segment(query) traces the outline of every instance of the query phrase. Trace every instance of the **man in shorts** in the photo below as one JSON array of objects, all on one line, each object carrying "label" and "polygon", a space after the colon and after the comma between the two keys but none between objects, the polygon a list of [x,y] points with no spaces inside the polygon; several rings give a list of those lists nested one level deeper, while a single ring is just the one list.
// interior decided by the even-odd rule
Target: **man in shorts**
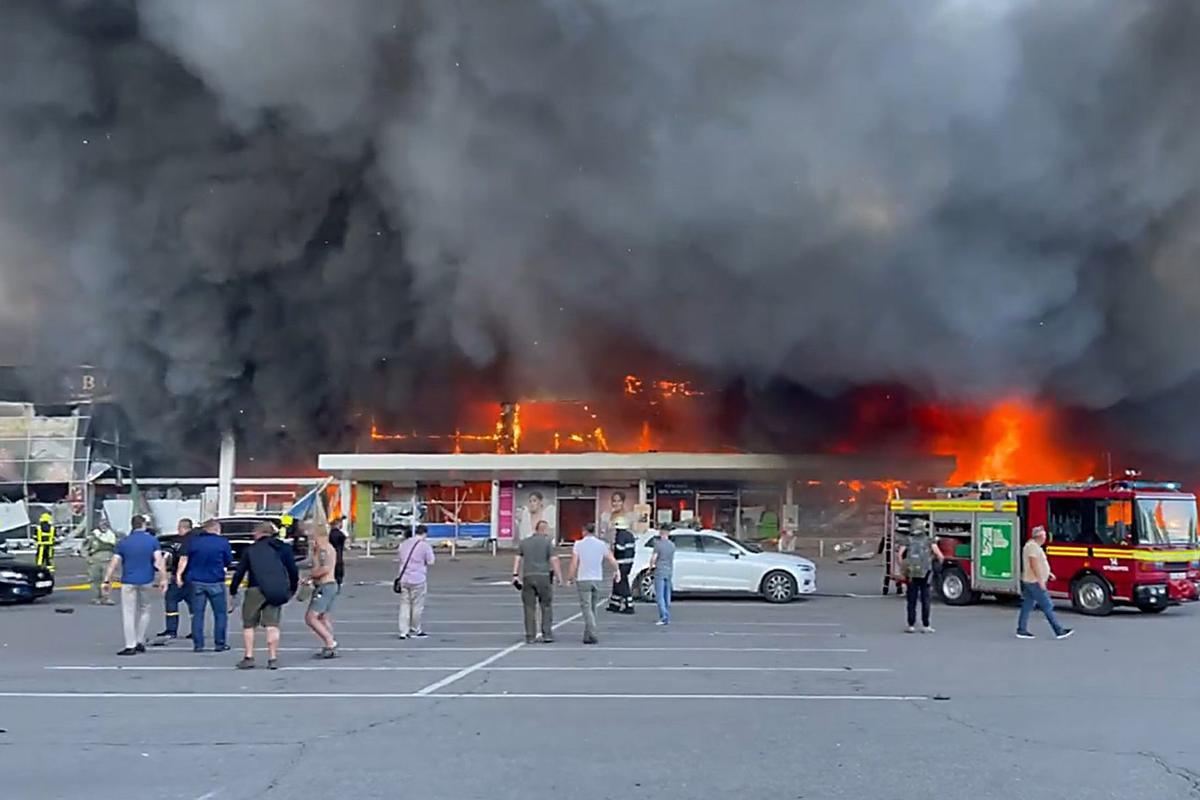
[{"label": "man in shorts", "polygon": [[278,668],[278,650],[282,606],[294,595],[299,583],[299,575],[291,545],[277,538],[278,529],[271,522],[262,522],[254,530],[254,543],[244,550],[231,580],[230,589],[231,597],[235,598],[243,578],[248,577],[248,585],[242,610],[244,658],[236,665],[238,669],[254,669],[255,627],[267,628],[268,669]]},{"label": "man in shorts", "polygon": [[312,595],[305,617],[305,622],[321,641],[322,648],[315,657],[330,659],[337,657],[337,645],[332,632],[332,610],[340,588],[336,579],[337,552],[330,539],[329,531],[318,525],[312,540],[313,544],[312,565],[307,582],[312,588]]}]

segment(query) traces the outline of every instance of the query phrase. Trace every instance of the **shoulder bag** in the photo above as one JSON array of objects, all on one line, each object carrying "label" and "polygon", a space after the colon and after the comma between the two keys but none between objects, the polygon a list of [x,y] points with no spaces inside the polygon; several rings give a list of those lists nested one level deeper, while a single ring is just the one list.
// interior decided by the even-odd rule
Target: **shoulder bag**
[{"label": "shoulder bag", "polygon": [[422,543],[418,540],[412,548],[406,558],[399,573],[393,583],[393,592],[399,595],[402,591],[402,578],[413,555]]}]

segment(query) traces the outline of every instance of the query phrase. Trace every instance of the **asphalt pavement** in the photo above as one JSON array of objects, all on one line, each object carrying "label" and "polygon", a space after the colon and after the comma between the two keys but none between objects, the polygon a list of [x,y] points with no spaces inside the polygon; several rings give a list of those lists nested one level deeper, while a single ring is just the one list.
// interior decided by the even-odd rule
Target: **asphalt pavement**
[{"label": "asphalt pavement", "polygon": [[[6,796],[50,798],[185,798],[191,800],[286,797],[549,798],[832,798],[958,796],[973,798],[1200,798],[1197,706],[1200,608],[1176,608],[1153,618],[1132,611],[1094,620],[1063,612],[1076,637],[1055,642],[1043,620],[1034,621],[1035,641],[1014,640],[1015,609],[992,603],[956,609],[934,606],[935,635],[904,635],[902,600],[878,597],[877,570],[869,565],[819,565],[821,596],[779,607],[751,600],[678,599],[670,627],[656,627],[653,606],[641,605],[632,618],[600,612],[600,645],[585,647],[573,588],[556,589],[556,642],[524,644],[518,594],[506,585],[510,558],[471,554],[432,567],[425,640],[397,640],[391,558],[353,559],[335,618],[341,658],[319,662],[299,606],[286,608],[280,670],[237,671],[239,624],[232,624],[231,652],[195,654],[184,640],[131,659],[114,656],[121,644],[120,609],[89,606],[84,591],[62,591],[32,606],[0,608],[0,772]],[[61,560],[58,581],[65,586],[82,573],[77,560]]]}]

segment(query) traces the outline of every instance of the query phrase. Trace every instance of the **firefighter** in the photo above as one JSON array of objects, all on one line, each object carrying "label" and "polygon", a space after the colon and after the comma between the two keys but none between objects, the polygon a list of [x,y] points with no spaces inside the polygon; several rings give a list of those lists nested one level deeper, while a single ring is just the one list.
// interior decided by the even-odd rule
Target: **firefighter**
[{"label": "firefighter", "polygon": [[37,565],[47,568],[51,572],[55,572],[54,560],[55,538],[55,529],[52,516],[49,512],[45,512],[40,515],[36,531],[37,554],[36,559]]},{"label": "firefighter", "polygon": [[633,615],[634,609],[630,580],[630,574],[633,567],[636,550],[636,539],[630,530],[626,518],[618,515],[613,521],[614,535],[612,550],[618,565],[618,571],[614,576],[612,594],[607,607],[607,611]]},{"label": "firefighter", "polygon": [[83,554],[87,560],[89,580],[96,594],[91,603],[99,605],[114,605],[110,591],[103,584],[105,571],[114,554],[117,539],[116,534],[111,528],[107,520],[101,518],[96,529],[90,532],[85,539],[83,547]]},{"label": "firefighter", "polygon": [[290,534],[295,523],[294,517],[289,514],[285,514],[280,517],[280,525],[277,534],[278,538],[286,542]]}]

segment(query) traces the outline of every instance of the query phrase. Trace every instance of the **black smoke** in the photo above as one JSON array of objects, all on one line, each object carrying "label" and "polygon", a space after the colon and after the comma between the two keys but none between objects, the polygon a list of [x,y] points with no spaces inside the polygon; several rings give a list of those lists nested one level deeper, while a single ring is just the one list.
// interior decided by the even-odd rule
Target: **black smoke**
[{"label": "black smoke", "polygon": [[[1200,204],[1199,6],[1192,0],[932,0],[910,3],[563,0],[8,0],[0,6],[0,153],[0,320],[20,331],[40,318],[37,352],[48,363],[100,362],[114,370],[123,400],[145,438],[166,448],[211,441],[217,428],[234,423],[246,438],[302,452],[352,441],[374,408],[419,416],[466,373],[487,375],[507,395],[583,390],[624,354],[595,355],[600,332],[755,395],[781,383],[831,397],[864,385],[901,384],[928,398],[967,401],[1024,395],[1100,412],[1143,446],[1181,457],[1200,442],[1188,401],[1200,378]],[[1163,413],[1172,426],[1145,423]]]}]

